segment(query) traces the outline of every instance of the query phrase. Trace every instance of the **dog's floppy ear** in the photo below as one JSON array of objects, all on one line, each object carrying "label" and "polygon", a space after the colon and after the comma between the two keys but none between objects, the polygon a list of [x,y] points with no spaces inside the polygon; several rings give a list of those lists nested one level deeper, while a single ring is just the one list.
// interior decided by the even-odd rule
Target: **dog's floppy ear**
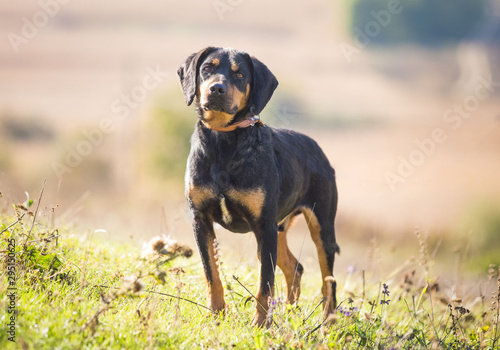
[{"label": "dog's floppy ear", "polygon": [[214,47],[208,47],[198,52],[191,54],[185,61],[177,71],[180,81],[182,91],[184,95],[185,101],[188,106],[193,102],[194,97],[196,93],[198,76],[198,70],[202,60],[207,55],[215,49]]},{"label": "dog's floppy ear", "polygon": [[253,81],[252,90],[250,98],[250,106],[252,114],[258,115],[264,108],[269,101],[274,91],[278,85],[278,81],[271,71],[260,61],[254,57],[250,57],[253,68]]}]

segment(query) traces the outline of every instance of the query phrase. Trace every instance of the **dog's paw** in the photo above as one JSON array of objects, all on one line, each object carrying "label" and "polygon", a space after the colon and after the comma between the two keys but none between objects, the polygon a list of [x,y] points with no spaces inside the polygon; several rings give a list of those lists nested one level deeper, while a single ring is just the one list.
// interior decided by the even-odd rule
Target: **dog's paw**
[{"label": "dog's paw", "polygon": [[224,317],[226,313],[227,306],[225,303],[221,306],[215,307],[210,307],[211,313],[212,315],[217,316]]},{"label": "dog's paw", "polygon": [[252,326],[257,327],[263,327],[268,328],[271,326],[272,322],[272,316],[268,317],[267,313],[263,312],[264,311],[259,312],[259,310],[256,310],[253,316],[252,322]]}]

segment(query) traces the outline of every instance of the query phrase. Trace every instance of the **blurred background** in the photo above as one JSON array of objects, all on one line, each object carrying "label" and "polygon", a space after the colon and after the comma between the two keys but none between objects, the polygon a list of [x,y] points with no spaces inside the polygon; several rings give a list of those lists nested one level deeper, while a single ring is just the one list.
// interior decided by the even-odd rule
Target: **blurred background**
[{"label": "blurred background", "polygon": [[[336,271],[354,267],[395,265],[420,251],[418,234],[426,240],[426,249],[441,263],[443,275],[454,275],[459,267],[471,272],[485,271],[490,263],[500,264],[500,0],[426,0],[274,1],[218,0],[204,1],[44,0],[29,2],[0,2],[0,213],[12,213],[12,204],[38,198],[43,182],[47,178],[40,213],[51,225],[77,227],[84,232],[99,230],[105,239],[127,240],[138,244],[164,232],[183,242],[194,244],[183,188],[183,178],[190,137],[197,117],[193,108],[185,106],[175,71],[188,55],[207,46],[228,46],[248,52],[265,62],[281,83],[261,119],[270,126],[296,129],[316,139],[336,169],[340,197],[336,235],[343,251]],[[255,260],[253,235],[238,236],[218,229],[220,240],[240,257]],[[302,219],[292,232],[292,247],[303,260],[315,260],[315,252]],[[383,256],[394,257],[381,264]]]}]

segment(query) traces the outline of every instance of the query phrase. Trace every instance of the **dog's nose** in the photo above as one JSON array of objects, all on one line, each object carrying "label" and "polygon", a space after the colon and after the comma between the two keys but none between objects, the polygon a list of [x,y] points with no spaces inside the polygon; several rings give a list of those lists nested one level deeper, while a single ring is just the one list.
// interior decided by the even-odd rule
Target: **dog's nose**
[{"label": "dog's nose", "polygon": [[210,93],[210,94],[215,95],[222,95],[226,93],[226,87],[224,84],[218,83],[214,83],[209,87]]}]

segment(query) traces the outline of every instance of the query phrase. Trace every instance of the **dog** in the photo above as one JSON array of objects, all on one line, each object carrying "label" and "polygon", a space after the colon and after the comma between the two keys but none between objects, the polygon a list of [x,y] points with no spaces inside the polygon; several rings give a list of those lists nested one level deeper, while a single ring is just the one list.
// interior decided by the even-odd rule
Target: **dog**
[{"label": "dog", "polygon": [[318,144],[308,136],[289,130],[268,127],[261,122],[259,116],[278,86],[278,81],[265,64],[247,53],[229,48],[208,47],[189,56],[177,71],[185,101],[188,106],[195,102],[198,118],[192,137],[185,178],[185,192],[193,219],[193,230],[204,269],[209,307],[216,315],[226,309],[222,282],[219,275],[215,247],[214,222],[230,231],[238,233],[253,231],[257,241],[260,272],[252,325],[269,326],[273,318],[268,316],[269,302],[273,297],[276,264],[283,271],[286,281],[288,302],[295,303],[300,295],[300,283],[303,267],[288,248],[286,235],[295,217],[303,213],[316,246],[323,280],[322,289],[325,313],[333,312],[336,307],[336,283],[333,277],[334,255],[340,251],[336,241],[334,224],[337,208],[338,196],[334,170]]}]

